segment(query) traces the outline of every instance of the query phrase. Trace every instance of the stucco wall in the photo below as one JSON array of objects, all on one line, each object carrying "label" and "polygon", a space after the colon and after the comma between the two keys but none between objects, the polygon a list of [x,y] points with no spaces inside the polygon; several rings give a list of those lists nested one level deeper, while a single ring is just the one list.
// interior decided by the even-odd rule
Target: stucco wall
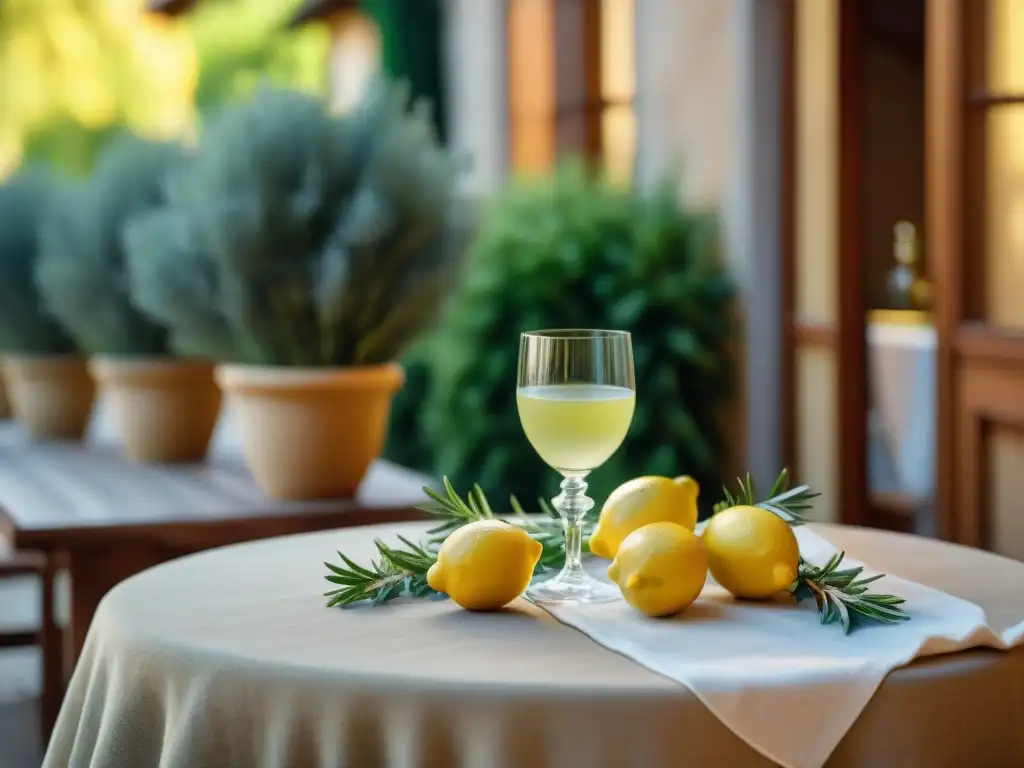
[{"label": "stucco wall", "polygon": [[658,183],[666,173],[680,173],[680,197],[692,203],[713,205],[721,215],[727,263],[742,291],[738,309],[745,329],[738,348],[741,398],[724,418],[733,440],[733,463],[738,471],[750,470],[760,483],[770,482],[780,467],[778,403],[779,298],[778,207],[779,169],[779,31],[780,3],[775,0],[637,0],[638,141],[637,178],[641,184]]},{"label": "stucco wall", "polygon": [[445,32],[448,70],[449,120],[452,144],[471,153],[474,161],[473,170],[469,178],[469,190],[481,194],[496,190],[504,180],[507,161],[506,34],[505,4],[503,0],[445,0],[447,7]]},{"label": "stucco wall", "polygon": [[[637,133],[636,179],[642,184],[658,183],[668,174],[678,174],[681,196],[692,203],[712,205],[721,214],[728,265],[741,287],[740,310],[745,329],[737,354],[741,364],[741,398],[723,418],[733,441],[733,469],[750,471],[762,482],[769,482],[780,467],[778,408],[778,177],[778,17],[781,0],[636,0]],[[507,139],[505,9],[503,0],[449,0],[447,21],[450,111],[453,142],[476,156],[471,188],[482,193],[497,188],[506,177]]]}]

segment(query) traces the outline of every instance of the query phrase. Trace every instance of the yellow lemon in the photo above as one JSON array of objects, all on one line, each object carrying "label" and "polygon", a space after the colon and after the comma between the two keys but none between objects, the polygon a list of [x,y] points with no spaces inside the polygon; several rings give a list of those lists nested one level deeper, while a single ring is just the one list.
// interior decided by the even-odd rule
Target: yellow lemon
[{"label": "yellow lemon", "polygon": [[708,567],[708,557],[700,538],[683,526],[672,522],[656,522],[638,528],[622,542],[615,559],[608,570],[608,575],[619,587],[626,601],[645,615],[653,617],[673,615],[683,610],[696,600],[704,586]]},{"label": "yellow lemon", "polygon": [[519,527],[497,520],[486,520],[471,523],[459,528],[447,537],[439,549],[437,562],[427,572],[427,582],[432,589],[445,593],[455,602],[465,609],[477,611],[496,610],[506,605],[523,593],[529,584],[535,567],[542,553],[542,545]]},{"label": "yellow lemon", "polygon": [[709,568],[716,582],[736,597],[751,599],[765,599],[787,588],[798,577],[799,551],[797,539],[789,524],[774,513],[758,507],[748,506],[736,506],[717,513],[708,522],[703,534],[703,541],[708,554]]},{"label": "yellow lemon", "polygon": [[674,522],[692,531],[696,525],[698,513],[697,500],[699,493],[699,484],[687,475],[674,479],[656,476],[644,476],[626,482],[613,491],[602,508],[598,522],[589,540],[591,553],[612,560],[624,539],[640,527],[655,522]]}]

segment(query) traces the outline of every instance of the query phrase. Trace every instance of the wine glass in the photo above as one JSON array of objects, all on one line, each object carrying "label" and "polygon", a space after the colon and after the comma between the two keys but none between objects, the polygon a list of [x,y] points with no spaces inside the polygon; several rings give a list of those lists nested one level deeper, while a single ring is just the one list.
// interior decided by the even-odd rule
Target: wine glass
[{"label": "wine glass", "polygon": [[562,475],[561,493],[551,501],[564,521],[566,561],[559,575],[531,587],[526,594],[537,603],[596,603],[617,600],[620,594],[613,586],[593,579],[581,568],[582,519],[595,504],[586,494],[585,476],[608,460],[620,446],[631,423],[636,400],[631,339],[629,332],[567,329],[530,332],[521,334],[517,389],[518,411],[526,436],[543,461]]}]

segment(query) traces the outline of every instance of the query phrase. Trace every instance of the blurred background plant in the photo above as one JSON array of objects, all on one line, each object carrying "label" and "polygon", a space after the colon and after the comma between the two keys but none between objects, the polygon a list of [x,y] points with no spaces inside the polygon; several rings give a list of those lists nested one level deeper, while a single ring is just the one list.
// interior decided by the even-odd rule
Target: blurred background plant
[{"label": "blurred background plant", "polygon": [[135,308],[131,300],[123,235],[126,221],[165,202],[165,172],[186,160],[184,147],[171,142],[150,142],[125,133],[103,147],[95,169],[87,181],[64,185],[54,194],[41,223],[39,238],[40,249],[35,275],[46,307],[76,341],[79,349],[89,354],[162,356],[168,354],[168,331]]},{"label": "blurred background plant", "polygon": [[262,81],[317,94],[325,94],[328,70],[325,64],[329,46],[329,32],[323,26],[306,26],[290,29],[288,23],[302,0],[220,0],[200,3],[178,23],[184,27],[195,46],[199,74],[195,86],[195,107],[200,119],[213,114],[222,107],[248,97]]},{"label": "blurred background plant", "polygon": [[627,440],[609,463],[588,477],[594,499],[602,499],[618,484],[634,476],[691,474],[702,485],[701,506],[707,510],[718,497],[724,445],[718,410],[728,400],[732,378],[729,349],[732,338],[734,285],[720,264],[717,217],[706,211],[681,209],[675,191],[667,188],[648,194],[605,183],[576,163],[567,164],[549,178],[514,183],[495,202],[470,253],[462,290],[455,295],[438,328],[406,360],[411,382],[395,399],[389,454],[434,474],[446,474],[463,490],[478,481],[492,499],[503,500],[512,493],[525,500],[556,493],[558,477],[539,460],[524,436],[514,402],[519,331],[545,328],[604,327],[633,332],[638,405]]},{"label": "blurred background plant", "polygon": [[146,0],[3,0],[0,4],[0,94],[4,94],[0,118],[0,178],[23,161],[40,162],[80,175],[88,173],[101,147],[124,128],[153,139],[191,137],[201,116],[249,94],[259,79],[323,94],[326,87],[325,59],[329,43],[327,31],[317,25],[289,31],[286,22],[302,0],[222,0],[201,4],[184,20],[146,12]]},{"label": "blurred background plant", "polygon": [[56,181],[40,169],[25,169],[0,185],[0,274],[3,278],[0,282],[0,352],[61,354],[75,352],[75,344],[45,309],[34,278],[34,268],[38,253],[38,225]]},{"label": "blurred background plant", "polygon": [[[435,436],[427,434],[424,422],[424,412],[435,383],[435,371],[439,363],[437,357],[445,354],[445,347],[440,341],[439,334],[428,327],[402,358],[401,362],[405,371],[405,383],[392,402],[385,451],[385,457],[402,466],[418,469],[434,476],[438,470],[436,455],[437,445],[431,443]],[[460,492],[466,492],[470,486],[459,487]],[[495,496],[495,500],[504,501],[503,497]]]},{"label": "blurred background plant", "polygon": [[427,103],[409,104],[408,89],[381,81],[368,90],[359,106],[342,117],[329,114],[320,100],[298,92],[260,88],[249,102],[228,109],[209,124],[194,159],[170,179],[168,204],[130,222],[126,231],[133,295],[138,306],[171,330],[174,351],[228,361],[267,365],[328,366],[371,364],[394,360],[431,319],[452,287],[472,229],[474,211],[455,189],[465,163],[436,143]]}]

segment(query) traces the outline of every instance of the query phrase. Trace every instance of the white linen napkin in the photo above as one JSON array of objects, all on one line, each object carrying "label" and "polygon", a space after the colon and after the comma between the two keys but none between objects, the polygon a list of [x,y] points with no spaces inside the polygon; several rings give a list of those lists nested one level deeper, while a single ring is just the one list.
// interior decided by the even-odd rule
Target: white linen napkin
[{"label": "white linen napkin", "polygon": [[[975,604],[897,577],[887,576],[872,584],[872,591],[902,595],[912,620],[893,625],[865,625],[844,636],[838,624],[821,627],[812,602],[794,606],[790,602],[748,603],[736,601],[710,579],[699,600],[676,619],[646,620],[624,602],[599,605],[542,606],[557,619],[583,632],[598,643],[686,686],[732,731],[754,749],[785,768],[816,768],[823,765],[862,711],[889,672],[919,657],[952,652],[978,646],[1006,649],[1024,641],[1024,620],[1000,635],[989,626],[984,611]],[[832,544],[805,527],[795,528],[803,557],[815,565],[823,565],[837,551]],[[602,578],[608,562],[594,561],[591,573]],[[847,556],[843,568],[863,564]],[[878,572],[865,567],[864,576]]]}]

